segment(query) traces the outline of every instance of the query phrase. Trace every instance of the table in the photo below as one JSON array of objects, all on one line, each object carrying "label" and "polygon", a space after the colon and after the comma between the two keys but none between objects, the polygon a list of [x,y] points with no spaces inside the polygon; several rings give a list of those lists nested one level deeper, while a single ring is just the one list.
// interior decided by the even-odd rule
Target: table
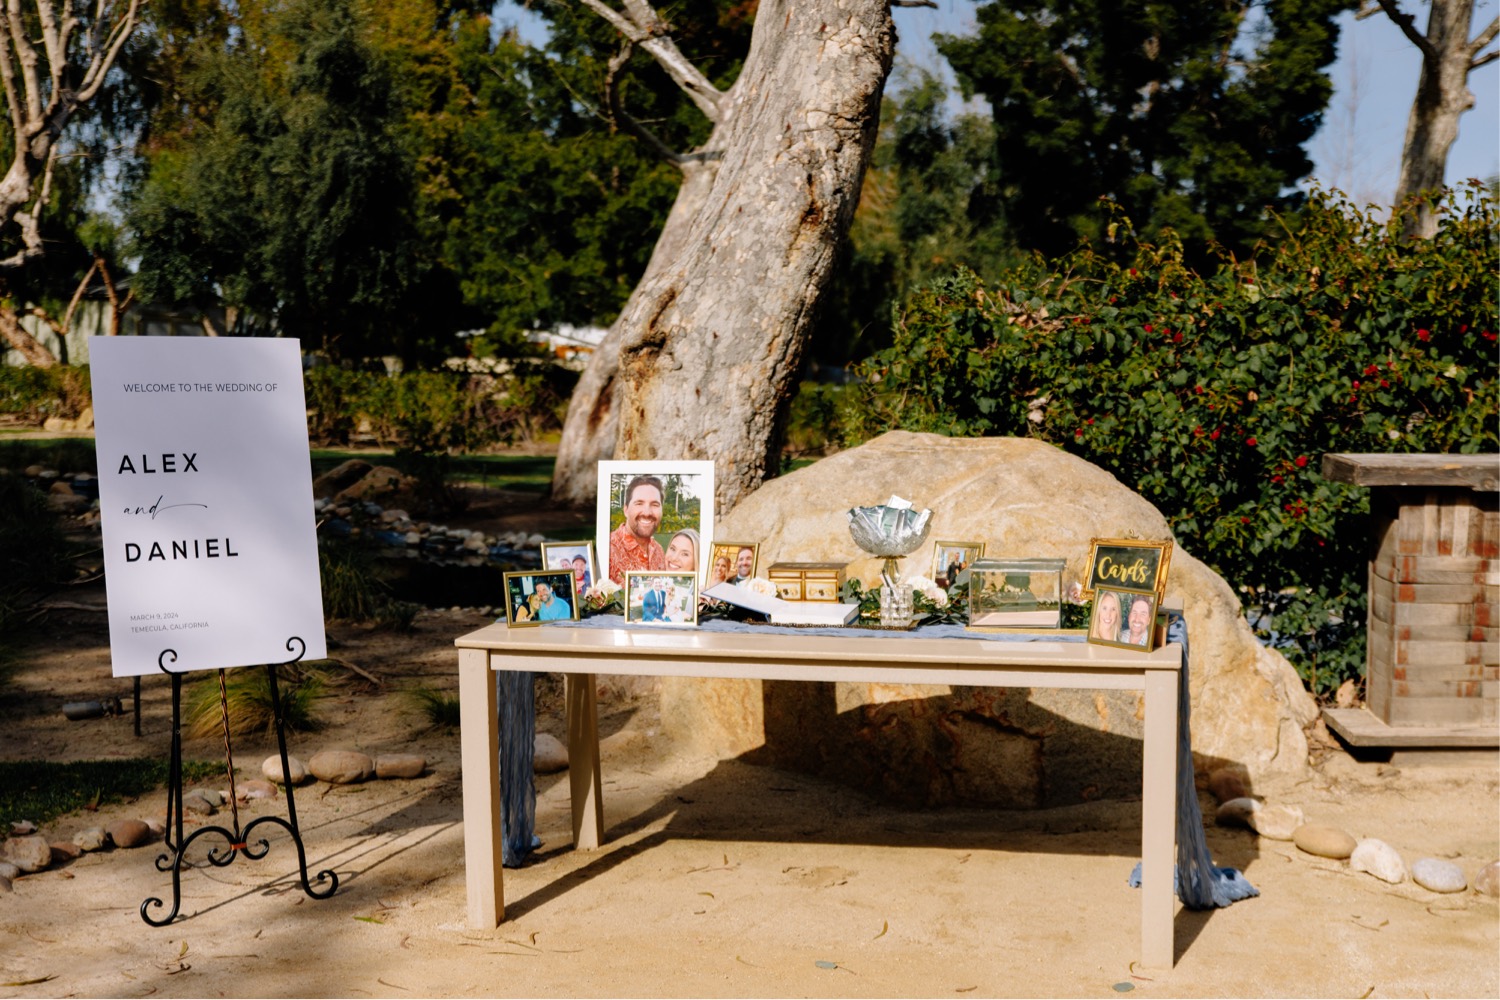
[{"label": "table", "polygon": [[1144,966],[1169,969],[1173,962],[1173,896],[1178,734],[1178,686],[1183,658],[1181,646],[1170,644],[1150,653],[1064,641],[1000,642],[958,638],[887,637],[868,633],[845,636],[727,633],[672,629],[511,628],[497,623],[456,639],[459,655],[462,777],[468,926],[493,930],[504,918],[501,848],[498,704],[492,671],[548,671],[564,673],[573,836],[576,849],[599,848],[604,831],[595,674],[610,674],[981,686],[1144,690],[1145,703],[1142,810],[1141,956]]}]

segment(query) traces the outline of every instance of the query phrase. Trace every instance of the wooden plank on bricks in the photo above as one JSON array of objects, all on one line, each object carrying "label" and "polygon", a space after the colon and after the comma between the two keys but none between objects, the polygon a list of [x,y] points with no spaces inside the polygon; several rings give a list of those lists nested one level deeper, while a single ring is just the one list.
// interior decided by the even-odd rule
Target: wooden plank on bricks
[{"label": "wooden plank on bricks", "polygon": [[1387,601],[1371,601],[1369,610],[1372,618],[1390,629],[1394,636],[1400,636],[1404,630],[1423,630],[1424,636],[1426,628],[1469,627],[1473,620],[1474,604],[1397,604]]},{"label": "wooden plank on bricks", "polygon": [[[1477,644],[1500,644],[1500,629],[1482,627],[1466,624],[1454,624],[1436,625],[1424,623],[1419,626],[1405,625],[1392,625],[1382,622],[1382,627],[1389,627],[1393,638],[1398,641],[1425,640],[1470,642]],[[1406,606],[1414,611],[1454,606],[1417,606]]]},{"label": "wooden plank on bricks", "polygon": [[1396,584],[1395,596],[1397,603],[1442,604],[1476,604],[1494,600],[1500,596],[1493,588],[1477,584]]},{"label": "wooden plank on bricks", "polygon": [[1500,586],[1500,562],[1476,557],[1398,556],[1377,561],[1372,568],[1381,579],[1401,583],[1474,583]]},{"label": "wooden plank on bricks", "polygon": [[1485,698],[1398,698],[1392,703],[1390,718],[1386,720],[1390,726],[1420,725],[1427,726],[1478,726],[1482,723]]},{"label": "wooden plank on bricks", "polygon": [[1482,682],[1483,678],[1483,666],[1478,663],[1449,663],[1447,664],[1408,664],[1406,671],[1406,679],[1409,684],[1422,683]]},{"label": "wooden plank on bricks", "polygon": [[1424,667],[1441,667],[1451,665],[1480,664],[1483,648],[1481,644],[1462,642],[1450,642],[1414,640],[1409,642],[1396,642],[1396,664],[1406,664],[1409,668]]},{"label": "wooden plank on bricks", "polygon": [[1405,698],[1432,698],[1479,699],[1483,681],[1475,679],[1453,680],[1440,680],[1422,679],[1407,681]]}]

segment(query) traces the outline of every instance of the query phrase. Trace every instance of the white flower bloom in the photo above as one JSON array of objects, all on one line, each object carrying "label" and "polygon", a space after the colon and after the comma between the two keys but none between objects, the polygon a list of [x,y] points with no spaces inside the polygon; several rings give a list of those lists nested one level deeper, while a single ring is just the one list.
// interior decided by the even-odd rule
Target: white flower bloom
[{"label": "white flower bloom", "polygon": [[774,583],[767,579],[760,577],[752,577],[745,585],[746,589],[753,593],[763,596],[778,596],[778,591]]}]

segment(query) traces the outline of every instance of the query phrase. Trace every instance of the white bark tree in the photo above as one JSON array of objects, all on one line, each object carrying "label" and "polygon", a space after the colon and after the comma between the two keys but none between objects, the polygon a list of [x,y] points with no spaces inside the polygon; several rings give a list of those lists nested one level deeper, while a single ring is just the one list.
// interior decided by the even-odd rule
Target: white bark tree
[{"label": "white bark tree", "polygon": [[[1472,40],[1469,36],[1475,0],[1431,0],[1426,34],[1417,31],[1414,16],[1405,11],[1398,0],[1367,1],[1356,16],[1365,18],[1381,10],[1421,52],[1422,62],[1417,91],[1408,119],[1395,202],[1398,209],[1411,197],[1444,187],[1446,160],[1457,136],[1460,116],[1475,105],[1475,97],[1466,84],[1471,71],[1500,57],[1500,50],[1483,51],[1500,32],[1500,18],[1493,19]],[[1407,236],[1430,238],[1437,232],[1437,218],[1428,205],[1420,204],[1404,216],[1404,230]]]},{"label": "white bark tree", "polygon": [[[12,135],[12,160],[0,183],[0,233],[19,243],[11,254],[0,259],[0,274],[15,270],[44,252],[39,226],[48,199],[61,139],[70,121],[96,97],[139,20],[141,0],[34,0],[29,6],[21,0],[4,0],[4,23],[0,25],[0,81],[3,85]],[[0,336],[33,364],[47,367],[57,360],[21,327],[13,302],[0,303]]]},{"label": "white bark tree", "polygon": [[713,459],[719,511],[726,511],[777,469],[782,427],[816,306],[857,203],[862,179],[875,137],[883,88],[891,66],[895,38],[891,5],[933,6],[930,0],[761,0],[743,69],[733,85],[721,92],[676,49],[669,25],[643,0],[625,0],[619,11],[598,0],[582,0],[617,28],[625,45],[611,72],[619,71],[631,46],[650,53],[715,125],[706,143],[686,154],[665,150],[623,110],[611,86],[611,107],[617,122],[654,145],[683,171],[682,187],[644,274],[575,390],[565,426],[553,484],[555,499],[580,504],[593,499],[595,462],[602,458]]}]

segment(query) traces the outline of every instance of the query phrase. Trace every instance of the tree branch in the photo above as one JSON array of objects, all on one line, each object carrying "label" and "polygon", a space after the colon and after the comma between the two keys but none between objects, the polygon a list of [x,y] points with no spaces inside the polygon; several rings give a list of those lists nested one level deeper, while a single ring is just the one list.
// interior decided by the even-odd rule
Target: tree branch
[{"label": "tree branch", "polygon": [[[123,46],[133,31],[138,17],[141,0],[130,0],[125,14],[111,27],[108,41],[102,49],[96,48],[94,57],[75,97],[75,103],[84,103],[92,99],[102,85]],[[105,0],[100,0],[101,10]]]},{"label": "tree branch", "polygon": [[1471,63],[1471,69],[1496,58],[1498,52],[1491,52],[1482,57],[1478,55],[1483,48],[1496,38],[1497,33],[1500,33],[1500,18],[1494,18],[1486,27],[1470,44],[1469,49],[1470,55],[1481,61],[1475,61]]},{"label": "tree branch", "polygon": [[628,17],[599,0],[582,0],[583,4],[614,26],[625,38],[649,53],[706,116],[715,123],[722,121],[724,96],[690,60],[683,56],[669,35],[670,27],[645,0],[625,0],[630,13]]},{"label": "tree branch", "polygon": [[935,9],[939,6],[935,0],[890,0],[890,7],[922,7]]},{"label": "tree branch", "polygon": [[618,75],[628,61],[636,45],[627,38],[618,53],[609,60],[604,81],[605,96],[611,124],[622,128],[642,141],[661,158],[678,166],[684,161],[682,155],[668,147],[662,140],[633,117],[624,109],[617,84]]},{"label": "tree branch", "polygon": [[7,0],[7,19],[12,45],[21,68],[27,112],[26,131],[17,133],[16,144],[18,148],[35,135],[42,115],[36,53],[28,38],[22,18],[20,0]]},{"label": "tree branch", "polygon": [[1390,19],[1422,53],[1425,58],[1435,60],[1439,57],[1426,37],[1417,31],[1414,25],[1414,17],[1401,10],[1396,0],[1377,0],[1380,7]]}]

